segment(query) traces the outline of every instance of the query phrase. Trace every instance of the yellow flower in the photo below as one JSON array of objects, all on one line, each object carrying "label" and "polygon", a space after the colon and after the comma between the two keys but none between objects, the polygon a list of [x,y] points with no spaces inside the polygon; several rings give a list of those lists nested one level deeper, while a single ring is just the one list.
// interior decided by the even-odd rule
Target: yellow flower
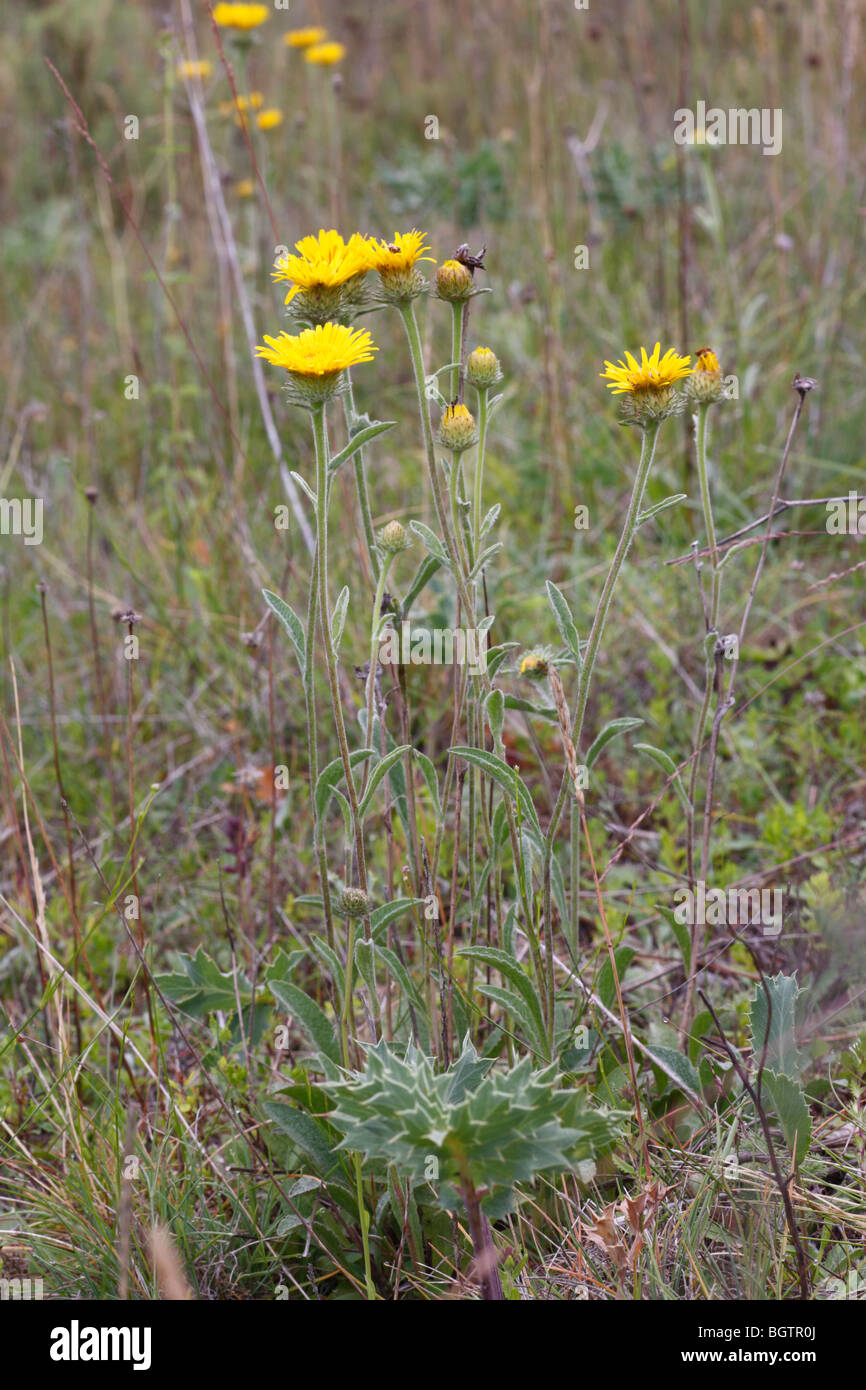
[{"label": "yellow flower", "polygon": [[399,305],[404,304],[428,290],[427,282],[416,268],[416,263],[421,259],[430,261],[434,258],[421,254],[429,249],[425,244],[425,235],[414,229],[410,232],[396,234],[393,241],[388,243],[371,239],[369,243],[372,268],[379,273],[384,297]]},{"label": "yellow flower", "polygon": [[336,230],[322,230],[316,236],[308,235],[295,244],[298,255],[283,257],[272,274],[275,280],[288,280],[292,285],[285,302],[290,303],[298,293],[303,292],[302,308],[321,320],[338,312],[345,298],[356,287],[349,282],[359,281],[371,266],[371,245],[366,239],[355,232],[346,243]]},{"label": "yellow flower", "polygon": [[298,49],[305,48],[321,44],[327,37],[327,32],[325,28],[311,26],[309,27],[291,30],[284,35],[284,42],[287,46]]},{"label": "yellow flower", "polygon": [[462,263],[453,259],[446,261],[439,266],[436,278],[436,286],[440,298],[450,302],[458,302],[467,300],[473,294],[473,280],[471,271]]},{"label": "yellow flower", "polygon": [[700,371],[714,374],[719,372],[720,368],[717,356],[713,350],[709,348],[703,348],[698,351],[696,358],[696,362],[695,371]]},{"label": "yellow flower", "polygon": [[396,233],[392,244],[370,238],[371,256],[371,267],[379,271],[412,269],[420,258],[431,262],[434,258],[421,254],[429,249],[425,244],[425,235],[414,229],[407,233]]},{"label": "yellow flower", "polygon": [[660,343],[656,343],[652,355],[648,357],[645,348],[641,347],[641,361],[640,365],[628,351],[625,355],[625,362],[621,361],[616,365],[605,360],[606,371],[600,376],[609,378],[608,387],[614,394],[633,393],[644,391],[663,391],[691,373],[690,356],[683,357],[670,348],[660,359]]},{"label": "yellow flower", "polygon": [[221,27],[248,31],[258,27],[268,19],[270,14],[268,6],[264,4],[234,3],[218,3],[213,10],[213,18],[215,23]]},{"label": "yellow flower", "polygon": [[303,377],[322,378],[332,376],[357,364],[372,360],[374,352],[378,350],[371,340],[369,332],[333,323],[329,323],[304,330],[294,337],[284,331],[277,339],[266,335],[264,341],[267,346],[256,346],[256,353],[276,366],[282,367],[293,375]]},{"label": "yellow flower", "polygon": [[238,182],[234,187],[234,191],[237,197],[242,198],[248,198],[254,196],[255,190],[255,185],[253,180],[249,179],[245,179]]},{"label": "yellow flower", "polygon": [[240,113],[244,113],[250,110],[258,110],[262,107],[264,99],[261,92],[255,91],[246,96],[239,94],[235,100],[219,102],[219,113],[224,116]]},{"label": "yellow flower", "polygon": [[304,58],[311,63],[328,66],[339,63],[345,55],[347,49],[340,43],[331,40],[330,42],[318,43],[306,48],[304,52]]},{"label": "yellow flower", "polygon": [[184,61],[178,64],[178,73],[181,77],[186,79],[197,78],[204,79],[208,77],[212,70],[212,64],[207,60],[190,61]]},{"label": "yellow flower", "polygon": [[476,441],[477,435],[474,417],[464,404],[458,403],[447,407],[442,417],[439,430],[439,439],[444,447],[460,452],[472,446]]},{"label": "yellow flower", "polygon": [[257,125],[261,130],[266,131],[276,128],[283,122],[283,114],[278,108],[269,108],[260,112],[257,118]]}]

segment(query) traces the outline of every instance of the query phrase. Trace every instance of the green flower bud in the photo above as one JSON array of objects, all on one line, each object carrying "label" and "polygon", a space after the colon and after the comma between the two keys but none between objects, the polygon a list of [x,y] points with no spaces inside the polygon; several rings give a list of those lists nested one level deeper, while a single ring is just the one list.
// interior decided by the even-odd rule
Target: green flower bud
[{"label": "green flower bud", "polygon": [[500,364],[498,358],[492,350],[486,347],[478,347],[470,354],[466,364],[466,380],[474,387],[479,390],[488,388],[497,382],[501,376]]}]

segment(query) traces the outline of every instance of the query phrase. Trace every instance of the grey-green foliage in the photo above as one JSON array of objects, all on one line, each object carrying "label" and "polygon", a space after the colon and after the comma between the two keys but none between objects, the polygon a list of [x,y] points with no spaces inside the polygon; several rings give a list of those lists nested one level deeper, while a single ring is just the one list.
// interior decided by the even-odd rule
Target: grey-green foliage
[{"label": "grey-green foliage", "polygon": [[796,1002],[801,993],[795,977],[780,974],[757,985],[751,1008],[752,1043],[756,1068],[760,1067],[763,1056],[764,1067],[760,1075],[762,1091],[769,1096],[794,1159],[798,1164],[806,1156],[811,1139],[811,1119],[807,1102],[799,1081],[802,1061],[796,1042]]},{"label": "grey-green foliage", "polygon": [[578,1093],[557,1088],[558,1075],[555,1065],[534,1071],[528,1057],[508,1071],[492,1070],[492,1061],[480,1057],[467,1038],[458,1060],[446,1071],[437,1073],[431,1058],[411,1045],[401,1057],[383,1041],[368,1048],[365,1068],[323,1086],[337,1104],[329,1121],[345,1136],[340,1147],[363,1153],[367,1159],[393,1163],[400,1175],[418,1181],[438,1176],[440,1203],[452,1209],[468,1176],[489,1211],[502,1212],[512,1207],[514,1183],[530,1181],[539,1171],[575,1171],[586,1180],[594,1173],[594,1158],[618,1136],[620,1113],[587,1108]]}]

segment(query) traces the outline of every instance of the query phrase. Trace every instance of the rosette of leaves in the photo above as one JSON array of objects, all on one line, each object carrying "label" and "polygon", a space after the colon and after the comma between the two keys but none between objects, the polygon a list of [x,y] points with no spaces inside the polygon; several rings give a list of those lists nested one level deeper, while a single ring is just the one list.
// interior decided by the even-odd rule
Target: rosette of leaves
[{"label": "rosette of leaves", "polygon": [[328,1119],[344,1137],[339,1147],[362,1153],[368,1160],[386,1161],[413,1182],[435,1181],[439,1204],[449,1211],[465,1206],[483,1296],[494,1300],[502,1297],[487,1217],[499,1217],[513,1208],[515,1184],[531,1181],[540,1171],[574,1171],[586,1181],[593,1175],[595,1157],[615,1140],[619,1132],[620,1113],[587,1108],[578,1093],[558,1088],[556,1066],[534,1071],[529,1057],[506,1071],[492,1069],[492,1060],[480,1057],[467,1038],[457,1062],[438,1074],[430,1057],[411,1045],[400,1056],[383,1041],[367,1048],[365,1068],[323,1084],[337,1106]]}]

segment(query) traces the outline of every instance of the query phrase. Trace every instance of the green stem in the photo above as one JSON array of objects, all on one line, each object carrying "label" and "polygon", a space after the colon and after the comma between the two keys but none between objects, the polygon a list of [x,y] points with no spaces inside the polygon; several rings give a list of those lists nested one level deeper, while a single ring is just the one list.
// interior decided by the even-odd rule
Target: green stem
[{"label": "green stem", "polygon": [[394,557],[393,554],[387,554],[379,572],[374,600],[371,627],[369,668],[366,687],[366,717],[367,721],[365,747],[373,748],[373,713],[375,678],[377,664],[379,625],[387,575]]},{"label": "green stem", "polygon": [[455,302],[451,304],[452,314],[451,353],[451,404],[459,399],[460,381],[460,363],[462,359],[462,336],[463,306],[462,302]]},{"label": "green stem", "polygon": [[473,564],[477,561],[481,548],[481,534],[483,482],[486,444],[489,415],[488,397],[490,392],[487,387],[478,388],[479,408],[479,435],[475,462],[473,496]]},{"label": "green stem", "polygon": [[[353,463],[356,489],[361,516],[369,564],[374,579],[378,578],[380,566],[379,556],[376,547],[366,475],[365,450],[361,448],[354,454]],[[348,433],[351,429],[351,423],[356,414],[351,373],[347,370],[345,374],[346,382],[346,390],[343,396],[343,407]]]},{"label": "green stem", "polygon": [[[575,749],[579,748],[593,674],[610,607],[622,568],[638,528],[638,519],[649,474],[654,459],[660,423],[656,422],[643,429],[640,458],[630,501],[620,538],[605,581],[596,611],[579,676],[578,698],[572,726],[572,737]],[[544,875],[544,924],[551,922],[551,862],[555,837],[569,792],[570,780],[567,770],[563,777],[558,797],[552,813],[547,833]]]}]

